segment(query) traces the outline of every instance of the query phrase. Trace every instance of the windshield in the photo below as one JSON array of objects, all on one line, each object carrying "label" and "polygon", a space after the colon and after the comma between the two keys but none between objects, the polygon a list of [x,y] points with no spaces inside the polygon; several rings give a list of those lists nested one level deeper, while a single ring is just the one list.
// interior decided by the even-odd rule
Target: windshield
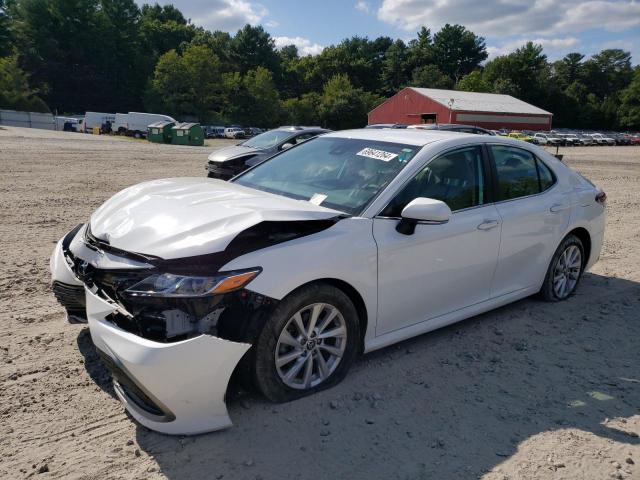
[{"label": "windshield", "polygon": [[239,176],[233,181],[245,186],[301,200],[308,200],[313,203],[355,215],[359,214],[376,195],[383,190],[421,148],[417,146],[375,141],[343,138],[320,137],[301,144],[276,156]]},{"label": "windshield", "polygon": [[242,143],[241,145],[248,147],[259,149],[266,149],[271,148],[281,143],[288,138],[292,136],[292,132],[284,130],[272,130],[258,135]]}]

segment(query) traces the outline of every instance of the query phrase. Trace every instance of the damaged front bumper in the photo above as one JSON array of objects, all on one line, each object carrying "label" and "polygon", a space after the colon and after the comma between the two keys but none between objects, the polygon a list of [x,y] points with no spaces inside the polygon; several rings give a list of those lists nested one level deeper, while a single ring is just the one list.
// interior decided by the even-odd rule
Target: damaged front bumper
[{"label": "damaged front bumper", "polygon": [[[65,249],[77,234],[76,230],[56,244],[50,263],[54,292],[62,286],[77,295],[64,304],[70,316],[80,313],[68,307],[79,308],[78,289],[82,289],[84,308],[83,315],[89,326],[92,340],[113,376],[115,391],[129,413],[139,422],[150,429],[167,434],[194,434],[217,430],[231,426],[225,403],[225,395],[229,379],[238,363],[250,347],[249,343],[232,341],[205,333],[178,341],[166,342],[155,341],[125,330],[116,325],[112,320],[116,315],[131,316],[122,305],[102,295],[96,287],[87,285],[75,274],[65,256]],[[104,261],[113,261],[107,257]]]},{"label": "damaged front bumper", "polygon": [[116,393],[131,415],[142,424],[153,430],[170,434],[196,434],[225,428],[231,426],[224,399],[229,379],[238,362],[249,348],[249,344],[233,342],[204,334],[193,338],[173,343],[154,342],[125,331],[110,323],[106,318],[121,308],[101,298],[85,287],[87,316],[92,339],[113,374]]}]

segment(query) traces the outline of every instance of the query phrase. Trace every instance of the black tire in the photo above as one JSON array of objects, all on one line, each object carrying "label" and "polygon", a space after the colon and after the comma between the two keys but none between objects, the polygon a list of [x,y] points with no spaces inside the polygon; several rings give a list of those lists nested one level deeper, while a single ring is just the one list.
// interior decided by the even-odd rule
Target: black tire
[{"label": "black tire", "polygon": [[[556,250],[551,260],[539,295],[546,301],[551,302],[556,302],[565,300],[574,294],[578,286],[583,274],[586,261],[583,244],[579,238],[573,235],[568,235],[560,244]],[[554,289],[554,274],[555,268],[561,256],[570,246],[574,246],[579,249],[581,257],[581,263],[578,278],[573,286],[567,294],[563,296],[559,296]]]},{"label": "black tire", "polygon": [[[329,284],[318,283],[303,287],[293,292],[282,300],[274,310],[262,329],[254,345],[253,364],[253,375],[254,385],[265,397],[274,402],[284,402],[291,401],[330,387],[340,382],[346,375],[357,354],[360,337],[358,315],[355,307],[347,295],[339,289]],[[294,314],[305,307],[316,303],[325,303],[337,308],[344,319],[347,332],[346,345],[343,355],[335,369],[326,379],[316,386],[305,389],[292,388],[284,383],[277,371],[275,363],[275,351],[279,337],[285,327]]]}]

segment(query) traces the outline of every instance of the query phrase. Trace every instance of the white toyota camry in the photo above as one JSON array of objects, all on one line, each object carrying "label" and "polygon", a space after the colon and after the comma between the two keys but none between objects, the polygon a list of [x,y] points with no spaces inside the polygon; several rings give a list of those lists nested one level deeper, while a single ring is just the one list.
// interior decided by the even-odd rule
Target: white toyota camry
[{"label": "white toyota camry", "polygon": [[358,352],[368,352],[537,293],[549,301],[564,300],[574,292],[584,271],[597,261],[603,240],[606,194],[538,146],[504,138],[435,131],[365,129],[331,133],[291,148],[227,182],[202,178],[175,178],[147,182],[127,188],[104,203],[86,223],[75,228],[58,242],[51,260],[54,294],[67,309],[69,321],[88,323],[93,342],[112,373],[117,394],[133,417],[151,429],[175,435],[218,430],[231,425],[224,400],[229,378],[235,370],[272,401],[288,401],[335,384],[344,377]]}]

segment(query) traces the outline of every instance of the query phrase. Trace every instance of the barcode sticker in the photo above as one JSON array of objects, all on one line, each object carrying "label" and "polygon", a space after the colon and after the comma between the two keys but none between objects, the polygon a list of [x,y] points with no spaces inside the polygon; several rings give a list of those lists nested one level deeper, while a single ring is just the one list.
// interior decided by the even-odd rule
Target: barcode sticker
[{"label": "barcode sticker", "polygon": [[387,162],[397,157],[398,155],[393,153],[371,148],[365,148],[356,154],[357,155],[362,156],[379,160]]}]

